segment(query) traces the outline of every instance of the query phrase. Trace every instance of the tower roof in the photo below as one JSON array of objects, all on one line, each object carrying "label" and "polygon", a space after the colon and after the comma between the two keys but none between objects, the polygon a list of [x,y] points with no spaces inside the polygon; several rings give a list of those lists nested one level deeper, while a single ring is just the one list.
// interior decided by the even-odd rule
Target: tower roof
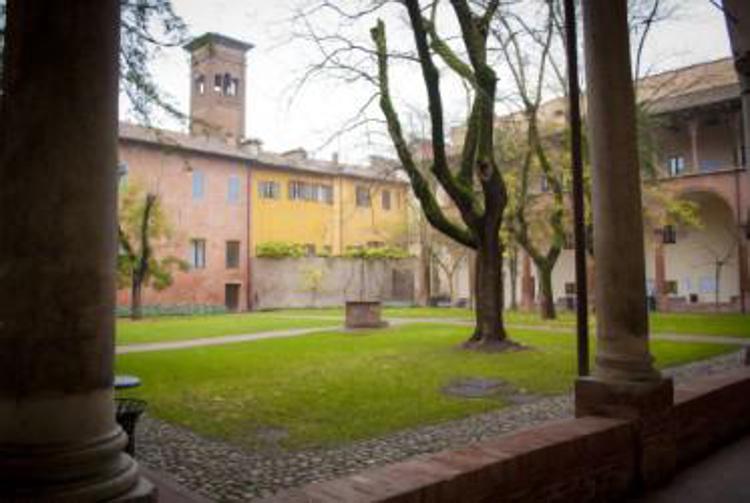
[{"label": "tower roof", "polygon": [[248,51],[254,47],[255,45],[214,32],[208,32],[193,39],[182,47],[187,51],[193,52],[203,46],[209,44],[214,44],[227,46],[244,52]]}]

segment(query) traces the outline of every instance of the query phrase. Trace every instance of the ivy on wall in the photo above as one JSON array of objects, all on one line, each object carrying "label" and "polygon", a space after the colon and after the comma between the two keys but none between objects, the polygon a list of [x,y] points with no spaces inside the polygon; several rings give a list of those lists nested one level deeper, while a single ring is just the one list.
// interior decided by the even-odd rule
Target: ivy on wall
[{"label": "ivy on wall", "polygon": [[[304,245],[294,243],[277,241],[262,242],[256,246],[256,256],[260,258],[271,258],[275,259],[290,258],[300,258],[308,256],[307,250]],[[381,246],[377,247],[351,247],[338,257],[349,258],[357,258],[370,260],[385,259],[403,259],[411,256],[407,251],[401,248],[393,246]],[[332,255],[327,252],[321,252],[316,255],[322,257],[331,257]]]}]

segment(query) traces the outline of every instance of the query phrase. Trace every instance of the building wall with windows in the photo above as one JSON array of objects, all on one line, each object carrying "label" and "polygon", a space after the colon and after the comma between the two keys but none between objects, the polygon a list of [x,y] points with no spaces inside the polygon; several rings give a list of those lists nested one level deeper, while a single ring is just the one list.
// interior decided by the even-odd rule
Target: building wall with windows
[{"label": "building wall with windows", "polygon": [[[244,165],[233,160],[155,145],[131,141],[121,136],[119,152],[121,161],[128,171],[123,183],[136,186],[144,191],[156,194],[163,209],[170,231],[169,236],[164,242],[156,243],[156,253],[158,257],[174,256],[183,260],[191,266],[187,272],[178,271],[174,272],[174,285],[160,292],[149,289],[143,298],[147,304],[171,305],[225,305],[227,292],[231,295],[237,294],[238,307],[247,306],[247,248],[249,229],[249,220],[247,200],[247,170]],[[238,260],[227,262],[227,247],[240,249]],[[118,293],[118,302],[124,306],[129,300],[129,291],[123,290]]]},{"label": "building wall with windows", "polygon": [[[174,256],[189,263],[188,271],[175,271],[173,286],[160,292],[149,289],[144,292],[144,304],[224,306],[232,311],[251,307],[249,263],[259,243],[278,241],[306,246],[310,255],[337,255],[354,246],[360,247],[399,244],[394,240],[405,234],[407,218],[406,195],[408,184],[393,177],[393,170],[339,164],[337,160],[327,161],[309,159],[302,148],[279,154],[264,151],[260,140],[244,138],[246,53],[253,45],[214,33],[207,33],[184,46],[191,56],[190,72],[191,100],[189,133],[148,128],[129,124],[120,124],[120,164],[126,168],[125,183],[136,184],[157,195],[172,231],[170,236],[154,246],[158,257]],[[124,290],[117,293],[120,306],[128,303],[129,291]]]},{"label": "building wall with windows", "polygon": [[301,171],[277,169],[261,165],[252,165],[252,206],[251,239],[253,256],[259,244],[277,241],[300,244],[308,247],[312,255],[339,255],[351,247],[394,245],[405,235],[407,221],[405,201],[407,185],[401,182],[391,182],[366,178],[306,173]]}]

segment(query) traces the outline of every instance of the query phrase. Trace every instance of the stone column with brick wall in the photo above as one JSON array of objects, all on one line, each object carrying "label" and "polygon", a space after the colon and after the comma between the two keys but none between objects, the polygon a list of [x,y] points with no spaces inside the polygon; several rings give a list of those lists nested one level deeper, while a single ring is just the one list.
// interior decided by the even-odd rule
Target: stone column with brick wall
[{"label": "stone column with brick wall", "polygon": [[663,379],[653,366],[649,345],[645,279],[645,265],[634,95],[632,83],[627,18],[627,0],[589,1],[583,3],[590,142],[593,171],[593,194],[594,252],[597,270],[595,288],[598,343],[593,377],[579,379],[576,384],[576,416],[599,415],[632,419],[638,422],[642,454],[638,462],[640,482],[646,486],[657,484],[670,476],[675,464],[674,436],[671,432],[670,412],[673,399],[672,382]]},{"label": "stone column with brick wall", "polygon": [[152,486],[140,478],[136,462],[122,452],[127,437],[114,420],[113,388],[115,259],[116,249],[116,209],[115,186],[118,84],[119,0],[83,0],[75,2],[47,2],[43,0],[10,0],[7,4],[7,28],[0,130],[0,413],[0,501],[152,501]]}]

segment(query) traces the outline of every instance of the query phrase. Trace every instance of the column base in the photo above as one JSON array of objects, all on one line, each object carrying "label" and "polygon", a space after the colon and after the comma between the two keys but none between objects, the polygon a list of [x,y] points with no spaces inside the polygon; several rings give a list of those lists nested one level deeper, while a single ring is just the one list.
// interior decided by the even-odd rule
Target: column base
[{"label": "column base", "polygon": [[148,480],[141,476],[133,489],[126,494],[112,500],[112,503],[156,503],[158,500],[158,492],[155,486]]},{"label": "column base", "polygon": [[649,489],[663,484],[672,477],[676,469],[676,437],[672,411],[674,400],[674,388],[671,378],[663,378],[657,381],[641,382],[627,382],[605,381],[590,377],[578,378],[575,385],[575,417],[592,416],[602,416],[629,420],[633,421],[638,451],[636,489]]},{"label": "column base", "polygon": [[117,426],[111,435],[87,443],[60,445],[33,445],[0,446],[0,502],[53,502],[69,503],[96,502],[149,503],[157,501],[156,487],[140,475],[138,465],[131,457],[123,452],[126,441],[125,433]]}]

